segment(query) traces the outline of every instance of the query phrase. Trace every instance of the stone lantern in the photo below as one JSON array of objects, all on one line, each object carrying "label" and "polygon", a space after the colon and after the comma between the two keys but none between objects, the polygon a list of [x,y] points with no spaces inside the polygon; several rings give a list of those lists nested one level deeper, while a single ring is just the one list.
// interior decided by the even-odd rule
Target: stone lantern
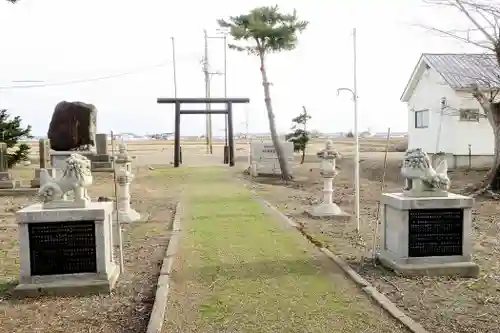
[{"label": "stone lantern", "polygon": [[339,153],[334,149],[332,140],[327,140],[325,143],[325,148],[318,152],[317,155],[321,160],[320,169],[320,173],[323,177],[323,201],[312,209],[309,214],[315,217],[338,217],[347,218],[350,216],[343,212],[338,205],[333,202],[333,181],[339,172],[336,169],[336,158],[339,157]]},{"label": "stone lantern", "polygon": [[128,153],[125,143],[122,142],[119,146],[119,151],[115,158],[114,163],[116,177],[117,199],[117,207],[118,223],[128,223],[136,221],[140,219],[140,214],[130,206],[130,186],[134,176],[132,172],[131,164],[132,160],[131,156]]}]

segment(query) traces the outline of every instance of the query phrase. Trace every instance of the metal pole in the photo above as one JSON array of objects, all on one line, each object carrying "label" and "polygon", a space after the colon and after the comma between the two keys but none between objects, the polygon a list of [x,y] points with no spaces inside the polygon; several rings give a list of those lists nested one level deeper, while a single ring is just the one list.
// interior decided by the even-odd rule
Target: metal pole
[{"label": "metal pole", "polygon": [[249,111],[248,106],[247,104],[245,112],[246,124],[246,141],[248,153],[248,165],[250,168],[251,164],[251,147],[249,133]]},{"label": "metal pole", "polygon": [[357,44],[356,27],[353,30],[353,69],[354,107],[354,125],[355,147],[355,185],[355,210],[356,222],[358,233],[360,230],[360,184],[359,165],[360,161],[359,150],[358,118],[358,106],[357,83]]},{"label": "metal pole", "polygon": [[174,93],[174,97],[178,98],[177,97],[177,84],[176,61],[175,42],[174,37],[171,37],[172,47],[173,68]]},{"label": "metal pole", "polygon": [[113,131],[111,131],[111,144],[113,160],[113,169],[114,191],[114,209],[116,213],[116,227],[118,231],[118,237],[120,257],[120,271],[122,275],[124,272],[124,255],[123,244],[122,227],[119,218],[117,191],[116,163],[115,147],[116,143],[115,137]]},{"label": "metal pole", "polygon": [[[204,30],[204,41],[205,39],[204,48],[204,60],[203,64],[204,64],[203,68],[205,79],[205,97],[208,98],[210,97],[210,76],[208,62],[208,37],[207,32],[208,31]],[[207,154],[212,154],[212,144],[211,121],[211,114],[206,114],[206,134]],[[206,109],[208,112],[211,108],[211,104],[207,102]]]},{"label": "metal pole", "polygon": [[[224,97],[227,98],[227,37],[228,36],[224,35],[224,71]],[[229,145],[228,144],[228,117],[226,113],[225,118],[225,146]]]}]

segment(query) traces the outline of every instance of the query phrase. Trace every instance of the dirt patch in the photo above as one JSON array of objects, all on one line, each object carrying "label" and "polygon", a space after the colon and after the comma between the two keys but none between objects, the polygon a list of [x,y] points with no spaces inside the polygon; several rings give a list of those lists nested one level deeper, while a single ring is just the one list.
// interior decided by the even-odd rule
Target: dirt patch
[{"label": "dirt patch", "polygon": [[[3,197],[0,212],[0,323],[0,332],[92,332],[145,332],[153,302],[156,282],[169,237],[169,233],[176,201],[176,191],[169,187],[168,179],[160,174],[153,174],[144,169],[137,173],[132,186],[132,206],[141,213],[149,213],[149,220],[125,226],[123,231],[125,272],[120,276],[116,287],[110,295],[79,297],[45,297],[17,300],[10,296],[19,274],[19,252],[17,232],[14,213],[20,208],[33,202],[33,198],[19,197]],[[101,196],[113,197],[114,189],[111,174],[94,174],[94,185],[88,190],[94,200]],[[119,263],[118,251],[115,251],[115,262]]]},{"label": "dirt patch", "polygon": [[[319,163],[311,161],[294,169],[295,182],[285,185],[274,181],[254,182],[254,188],[264,197],[277,206],[299,224],[304,231],[339,255],[410,316],[432,332],[447,333],[497,332],[500,321],[498,314],[498,307],[500,303],[500,277],[498,257],[500,253],[500,243],[497,236],[500,228],[498,216],[499,209],[498,202],[481,200],[477,201],[473,215],[473,250],[474,260],[481,268],[481,276],[476,279],[450,278],[403,278],[373,263],[371,259],[383,170],[383,154],[362,153],[360,166],[361,230],[358,235],[353,221],[344,223],[323,221],[307,217],[303,212],[321,200],[322,181],[318,169]],[[352,159],[346,158],[338,162],[341,172],[335,181],[334,201],[349,213],[353,213],[354,200]],[[449,172],[452,183],[452,192],[460,193],[467,184],[475,183],[484,177],[485,171],[459,171]],[[403,185],[399,175],[400,160],[397,153],[390,153],[386,176],[385,191],[397,190]]]}]

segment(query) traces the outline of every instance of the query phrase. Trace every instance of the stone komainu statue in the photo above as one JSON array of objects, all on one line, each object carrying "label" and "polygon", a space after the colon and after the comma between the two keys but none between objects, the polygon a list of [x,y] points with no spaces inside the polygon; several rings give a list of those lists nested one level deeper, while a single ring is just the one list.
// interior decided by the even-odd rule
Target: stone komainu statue
[{"label": "stone komainu statue", "polygon": [[97,110],[94,105],[80,102],[72,102],[62,101],[56,105],[49,127],[48,134],[51,144],[51,148],[56,151],[64,151],[87,150],[92,146],[95,146],[96,122],[97,116]]},{"label": "stone komainu statue", "polygon": [[435,192],[438,194],[445,195],[450,187],[450,180],[447,174],[448,170],[446,160],[441,161],[438,166],[434,169],[428,156],[421,148],[407,150],[404,156],[401,171],[401,173],[405,180],[405,186],[403,189],[404,193],[416,195],[427,195],[431,192]]},{"label": "stone komainu statue", "polygon": [[91,171],[91,161],[82,155],[74,153],[65,161],[66,165],[61,176],[58,180],[51,177],[46,169],[40,169],[40,184],[41,184],[38,195],[41,200],[45,203],[55,201],[66,200],[65,196],[68,192],[73,191],[74,197],[74,201],[79,202],[83,201],[90,202],[90,198],[87,193],[87,188],[93,183],[93,179]]}]

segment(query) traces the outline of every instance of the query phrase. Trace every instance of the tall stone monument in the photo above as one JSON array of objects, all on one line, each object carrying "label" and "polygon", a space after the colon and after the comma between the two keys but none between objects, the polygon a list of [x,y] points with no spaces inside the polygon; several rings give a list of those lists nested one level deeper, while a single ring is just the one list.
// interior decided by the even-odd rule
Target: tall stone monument
[{"label": "tall stone monument", "polygon": [[[113,207],[111,202],[92,202],[87,193],[87,187],[92,184],[91,161],[79,154],[73,154],[67,159],[62,178],[52,179],[46,170],[42,169],[40,175],[41,186],[39,190],[39,197],[42,202],[28,206],[17,212],[20,242],[20,274],[19,283],[13,292],[18,296],[61,295],[81,295],[99,293],[109,293],[119,277],[120,271],[113,258],[113,249],[112,216]],[[74,199],[69,199],[66,194],[73,192]]]},{"label": "tall stone monument", "polygon": [[450,181],[448,177],[446,160],[442,160],[438,166],[434,169],[428,156],[422,149],[412,149],[407,151],[404,157],[401,173],[405,180],[405,185],[401,193],[383,193],[381,198],[382,210],[381,241],[377,256],[382,264],[401,274],[411,276],[420,275],[443,276],[448,275],[468,277],[478,276],[479,268],[472,260],[471,252],[472,210],[474,203],[473,198],[448,192]]},{"label": "tall stone monument", "polygon": [[51,163],[53,168],[60,169],[65,167],[65,160],[70,156],[72,152],[78,151],[78,153],[90,158],[95,154],[97,115],[97,108],[93,105],[80,102],[72,102],[62,101],[56,105],[51,121],[49,125],[48,136],[53,151],[51,154]]}]

